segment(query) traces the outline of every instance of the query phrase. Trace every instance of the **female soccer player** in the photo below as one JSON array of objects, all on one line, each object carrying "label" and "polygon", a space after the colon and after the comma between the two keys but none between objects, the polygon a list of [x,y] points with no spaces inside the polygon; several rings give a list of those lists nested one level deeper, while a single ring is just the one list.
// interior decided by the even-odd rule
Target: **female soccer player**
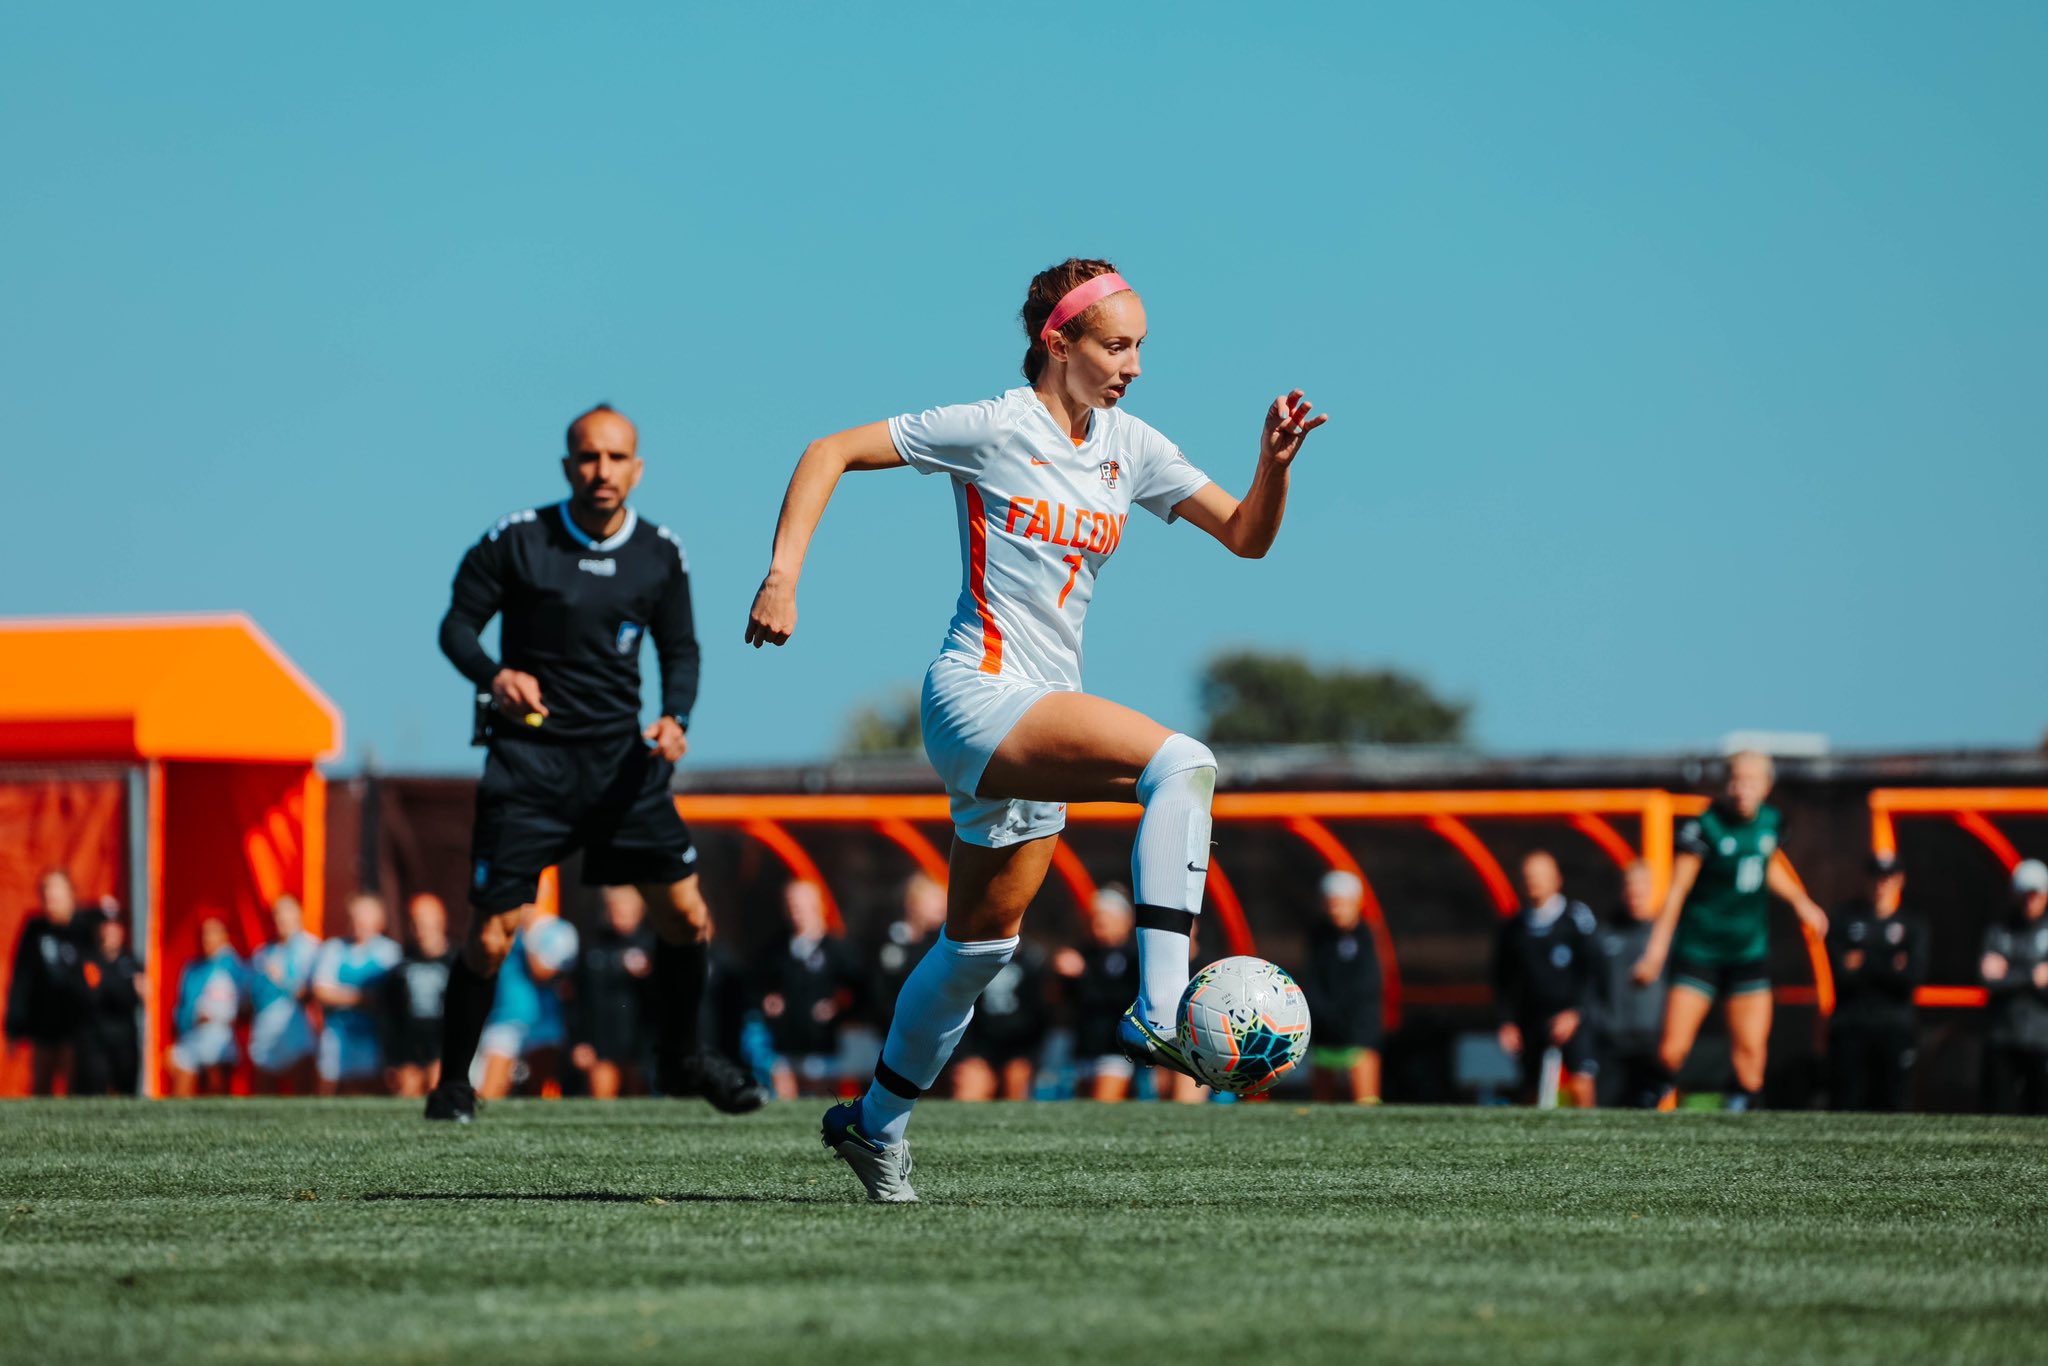
[{"label": "female soccer player", "polygon": [[864,1098],[827,1112],[823,1141],[858,1173],[873,1202],[914,1202],[905,1129],[914,1100],[933,1083],[965,1030],[977,998],[1016,950],[1022,915],[1048,871],[1067,801],[1135,800],[1144,806],[1133,851],[1140,995],[1119,1026],[1119,1042],[1136,1062],[1188,1071],[1171,1040],[1173,1012],[1189,977],[1189,934],[1200,907],[1208,860],[1215,758],[1201,742],[1080,689],[1081,628],[1099,571],[1119,546],[1133,504],[1168,522],[1184,517],[1241,557],[1262,557],[1274,542],[1284,513],[1291,465],[1309,432],[1323,423],[1297,389],[1266,409],[1255,475],[1242,502],[1209,481],[1170,441],[1117,406],[1139,374],[1147,317],[1138,296],[1107,261],[1070,259],[1035,276],[1023,307],[1026,384],[993,399],[874,422],[810,443],[796,467],[779,514],[769,570],[752,605],[746,639],[756,646],[787,642],[797,623],[795,593],[807,547],[842,473],[905,466],[953,480],[965,579],[948,635],[924,682],[921,711],[925,750],[948,790],[954,823],[946,929],[904,985],[874,1079]]},{"label": "female soccer player", "polygon": [[1666,1104],[1698,1032],[1717,997],[1723,998],[1737,1089],[1726,1108],[1745,1111],[1755,1105],[1763,1087],[1772,1011],[1768,965],[1768,896],[1783,897],[1813,933],[1825,936],[1828,920],[1779,857],[1783,818],[1766,801],[1774,782],[1774,767],[1768,755],[1748,750],[1731,757],[1725,798],[1678,829],[1671,889],[1633,976],[1641,986],[1656,982],[1670,957],[1671,976],[1659,1058],[1664,1073],[1658,1103]]}]

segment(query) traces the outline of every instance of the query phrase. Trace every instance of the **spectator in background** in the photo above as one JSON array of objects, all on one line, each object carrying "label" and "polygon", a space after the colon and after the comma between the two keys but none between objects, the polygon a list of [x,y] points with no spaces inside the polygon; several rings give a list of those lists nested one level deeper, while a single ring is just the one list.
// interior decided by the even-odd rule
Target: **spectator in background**
[{"label": "spectator in background", "polygon": [[604,889],[604,922],[586,938],[576,966],[572,1063],[587,1076],[589,1095],[607,1101],[623,1094],[641,1095],[647,1092],[647,1059],[652,1044],[647,1025],[647,991],[652,970],[653,938],[645,923],[646,905],[637,888],[629,885]]},{"label": "spectator in background", "polygon": [[879,1018],[874,1022],[886,1030],[902,985],[946,922],[947,896],[944,885],[923,873],[913,875],[904,886],[902,918],[890,924],[877,956],[873,1002]]},{"label": "spectator in background", "polygon": [[980,995],[952,1062],[952,1095],[957,1100],[976,1102],[1000,1099],[1022,1101],[1031,1099],[1035,1074],[1051,1025],[1049,994],[1051,979],[1044,950],[1033,941],[1023,940]]},{"label": "spectator in background", "polygon": [[348,901],[349,938],[327,940],[317,957],[312,980],[312,997],[323,1006],[323,1026],[317,1046],[317,1071],[321,1095],[373,1094],[381,1090],[383,1075],[382,1021],[383,982],[404,957],[401,947],[386,935],[387,913],[381,896],[360,891]]},{"label": "spectator in background", "polygon": [[31,1048],[31,1090],[35,1096],[53,1095],[59,1078],[68,1079],[74,1067],[76,1042],[87,1012],[87,990],[82,969],[89,949],[85,940],[87,926],[80,923],[74,886],[67,871],[51,868],[39,880],[40,909],[23,923],[15,948],[4,1026],[7,1039]]},{"label": "spectator in background", "polygon": [[256,950],[249,959],[249,978],[254,1014],[249,1037],[249,1052],[254,1071],[255,1090],[265,1093],[309,1094],[313,1089],[313,1056],[317,1042],[307,1003],[322,942],[303,928],[303,911],[298,899],[287,894],[279,897],[271,907],[276,940]]},{"label": "spectator in background", "polygon": [[1093,900],[1087,928],[1088,942],[1078,949],[1065,947],[1054,956],[1054,969],[1065,982],[1065,997],[1072,1026],[1075,1060],[1088,1095],[1097,1101],[1122,1102],[1130,1095],[1135,1066],[1116,1044],[1116,1021],[1138,990],[1133,906],[1123,888],[1111,884],[1100,889]]},{"label": "spectator in background", "polygon": [[1357,875],[1338,869],[1325,875],[1320,886],[1324,912],[1308,936],[1306,971],[1299,975],[1312,1014],[1312,1089],[1316,1100],[1336,1100],[1341,1092],[1358,1104],[1379,1104],[1383,1004],[1380,960],[1370,928],[1363,921],[1365,886]]},{"label": "spectator in background", "polygon": [[1877,854],[1869,859],[1870,893],[1841,907],[1832,919],[1827,941],[1836,993],[1836,1009],[1829,1023],[1830,1104],[1837,1111],[1866,1110],[1897,1112],[1906,1109],[1907,1083],[1918,1045],[1919,1023],[1914,991],[1926,979],[1930,950],[1926,924],[1901,909],[1905,882],[1903,871],[1891,855]]},{"label": "spectator in background", "polygon": [[1652,874],[1647,864],[1636,860],[1623,871],[1623,905],[1595,939],[1594,1023],[1599,1067],[1595,1095],[1600,1106],[1654,1106],[1660,1097],[1663,1080],[1659,1056],[1667,987],[1662,977],[1646,985],[1634,981],[1633,970],[1646,950],[1659,908]]},{"label": "spectator in background", "polygon": [[476,1093],[484,1099],[502,1099],[516,1089],[527,1095],[546,1095],[555,1081],[561,1052],[567,1041],[566,1014],[559,992],[579,953],[580,938],[568,921],[530,909],[515,935],[497,978],[496,996],[479,1043],[485,1069]]},{"label": "spectator in background", "polygon": [[1524,1099],[1538,1098],[1553,1050],[1562,1087],[1581,1109],[1594,1106],[1598,1063],[1587,1018],[1595,982],[1597,921],[1589,908],[1564,896],[1562,873],[1551,853],[1537,849],[1521,863],[1524,909],[1500,923],[1495,949],[1493,983],[1501,1048],[1521,1061]]},{"label": "spectator in background", "polygon": [[167,1053],[173,1097],[192,1098],[204,1090],[215,1095],[228,1093],[232,1069],[240,1057],[233,1029],[246,1003],[247,967],[234,951],[224,918],[207,914],[198,927],[200,954],[181,974],[174,1024],[178,1037]]},{"label": "spectator in background", "polygon": [[88,994],[86,1016],[78,1037],[72,1091],[73,1095],[108,1095],[135,1096],[139,1089],[140,1045],[138,1023],[141,968],[127,947],[127,931],[116,907],[108,907],[103,915],[93,917],[96,941],[82,968]]},{"label": "spectator in background", "polygon": [[2014,905],[2007,918],[1987,931],[1979,970],[1989,994],[1988,1033],[1984,1072],[1986,1109],[1999,1114],[2048,1115],[2048,865],[2029,858],[2016,866],[2012,875]]},{"label": "spectator in background", "polygon": [[439,1082],[444,1000],[450,971],[457,951],[449,940],[446,904],[433,893],[419,893],[407,905],[411,941],[398,965],[384,980],[383,1007],[385,1058],[392,1090],[402,1097],[422,1097]]},{"label": "spectator in background", "polygon": [[829,930],[821,888],[810,882],[796,879],[785,885],[782,899],[788,938],[769,949],[757,969],[757,992],[775,1057],[772,1067],[776,1096],[787,1099],[803,1094],[835,1094],[839,1081],[839,1024],[859,1001],[860,968],[842,937]]}]

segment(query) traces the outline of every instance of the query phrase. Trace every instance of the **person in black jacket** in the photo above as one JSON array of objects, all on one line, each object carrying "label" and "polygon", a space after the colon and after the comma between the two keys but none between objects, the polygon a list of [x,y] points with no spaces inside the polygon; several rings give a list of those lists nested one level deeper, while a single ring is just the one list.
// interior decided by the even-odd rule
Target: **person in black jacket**
[{"label": "person in black jacket", "polygon": [[921,872],[913,875],[903,887],[901,918],[889,924],[877,952],[870,1006],[877,1017],[873,1022],[881,1032],[886,1033],[902,985],[944,928],[946,917],[946,889],[942,883]]},{"label": "person in black jacket", "polygon": [[1356,1104],[1378,1104],[1380,1095],[1383,990],[1380,961],[1372,929],[1363,920],[1365,887],[1358,875],[1338,869],[1324,876],[1321,886],[1323,914],[1309,932],[1305,970],[1297,978],[1308,1001],[1312,1020],[1311,1089],[1316,1100],[1331,1101],[1346,1093]]},{"label": "person in black jacket", "polygon": [[[535,902],[540,875],[580,848],[586,885],[636,885],[644,895],[656,941],[651,983],[652,1027],[664,1094],[697,1095],[728,1114],[759,1109],[767,1094],[729,1058],[703,1045],[701,1032],[713,922],[697,876],[697,852],[670,794],[674,766],[685,754],[700,674],[687,559],[675,534],[640,518],[627,502],[643,470],[634,424],[602,403],[570,423],[562,469],[571,493],[563,502],[502,517],[463,557],[440,629],[441,650],[478,692],[479,738],[489,746],[472,828],[471,932],[448,976],[441,1075],[425,1106],[428,1120],[471,1122],[476,1108],[467,1070],[491,1009],[497,972]],[[640,723],[642,640],[651,640],[661,669],[661,715],[650,725]],[[486,652],[480,634],[493,616],[500,618],[501,659]]]},{"label": "person in black jacket", "polygon": [[79,916],[74,886],[67,870],[50,869],[39,880],[40,911],[24,921],[15,948],[3,1029],[9,1040],[31,1046],[31,1092],[38,1096],[54,1095],[59,1079],[70,1081],[79,1034],[89,1014],[89,994],[83,968],[90,949],[88,918]]},{"label": "person in black jacket", "polygon": [[1593,1019],[1599,1070],[1595,1085],[1598,1105],[1654,1107],[1662,1094],[1663,1080],[1660,1052],[1667,985],[1662,977],[1646,985],[1634,981],[1634,969],[1646,951],[1660,907],[1651,870],[1638,860],[1624,870],[1622,904],[1597,936]]},{"label": "person in black jacket", "polygon": [[655,943],[645,924],[645,903],[636,889],[626,886],[605,889],[603,921],[585,936],[575,970],[571,1036],[571,1062],[587,1075],[590,1097],[600,1100],[647,1093],[647,989]]},{"label": "person in black jacket", "polygon": [[1533,1098],[1538,1091],[1546,1054],[1555,1049],[1561,1079],[1578,1107],[1593,1107],[1598,1063],[1588,1018],[1597,964],[1597,922],[1589,908],[1564,896],[1562,874],[1553,855],[1540,850],[1526,856],[1521,867],[1525,907],[1500,925],[1494,961],[1494,987],[1501,1047],[1521,1061],[1524,1093]]},{"label": "person in black jacket", "polygon": [[1123,1102],[1131,1092],[1136,1065],[1116,1047],[1116,1019],[1137,991],[1138,967],[1134,942],[1135,909],[1128,895],[1120,885],[1106,885],[1097,891],[1087,923],[1088,942],[1080,948],[1063,948],[1054,956],[1054,970],[1065,980],[1064,997],[1073,1034],[1073,1056],[1089,1097],[1102,1102]]},{"label": "person in black jacket", "polygon": [[72,1095],[136,1096],[139,1088],[140,1044],[138,1013],[140,1006],[141,967],[127,947],[127,932],[116,907],[106,906],[93,920],[94,946],[82,965],[87,991],[86,1016],[77,1038]]},{"label": "person in black jacket", "polygon": [[770,947],[756,966],[757,995],[775,1055],[773,1072],[776,1095],[786,1100],[802,1094],[836,1094],[841,1078],[839,1052],[841,1024],[859,1007],[863,972],[844,936],[829,926],[821,889],[814,883],[799,879],[786,884],[783,898],[788,937]]},{"label": "person in black jacket", "polygon": [[1920,919],[1901,910],[1905,883],[1903,871],[1891,855],[1879,854],[1869,860],[1871,883],[1868,895],[1845,904],[1831,920],[1827,943],[1838,1001],[1828,1030],[1831,1107],[1839,1111],[1869,1110],[1895,1112],[1905,1110],[1908,1080],[1918,1046],[1919,1020],[1913,992],[1926,979],[1930,949],[1927,928]]},{"label": "person in black jacket", "polygon": [[2012,874],[2014,905],[2009,917],[1987,930],[1979,971],[1989,994],[1987,1044],[1984,1069],[1985,1107],[1993,1113],[2048,1115],[2048,865],[2031,859],[2019,863]]}]

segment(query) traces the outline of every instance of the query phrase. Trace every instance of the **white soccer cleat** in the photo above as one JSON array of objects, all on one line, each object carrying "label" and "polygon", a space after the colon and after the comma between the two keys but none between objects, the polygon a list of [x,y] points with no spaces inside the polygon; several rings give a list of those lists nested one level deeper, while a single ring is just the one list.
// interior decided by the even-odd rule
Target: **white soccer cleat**
[{"label": "white soccer cleat", "polygon": [[871,1203],[896,1204],[917,1203],[918,1197],[909,1180],[913,1164],[907,1140],[891,1145],[878,1144],[860,1132],[858,1124],[859,1101],[844,1101],[827,1111],[821,1126],[822,1142],[837,1156],[846,1162],[863,1184]]}]

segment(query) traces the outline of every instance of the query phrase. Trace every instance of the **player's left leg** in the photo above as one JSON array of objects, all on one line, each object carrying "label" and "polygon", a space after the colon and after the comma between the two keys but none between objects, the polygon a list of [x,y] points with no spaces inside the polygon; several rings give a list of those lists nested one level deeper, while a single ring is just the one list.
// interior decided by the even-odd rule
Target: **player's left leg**
[{"label": "player's left leg", "polygon": [[1744,982],[1732,986],[1725,1006],[1726,1018],[1730,1037],[1731,1063],[1737,1090],[1728,1103],[1731,1109],[1750,1109],[1758,1103],[1764,1085],[1772,1010],[1772,999],[1768,983]]}]

